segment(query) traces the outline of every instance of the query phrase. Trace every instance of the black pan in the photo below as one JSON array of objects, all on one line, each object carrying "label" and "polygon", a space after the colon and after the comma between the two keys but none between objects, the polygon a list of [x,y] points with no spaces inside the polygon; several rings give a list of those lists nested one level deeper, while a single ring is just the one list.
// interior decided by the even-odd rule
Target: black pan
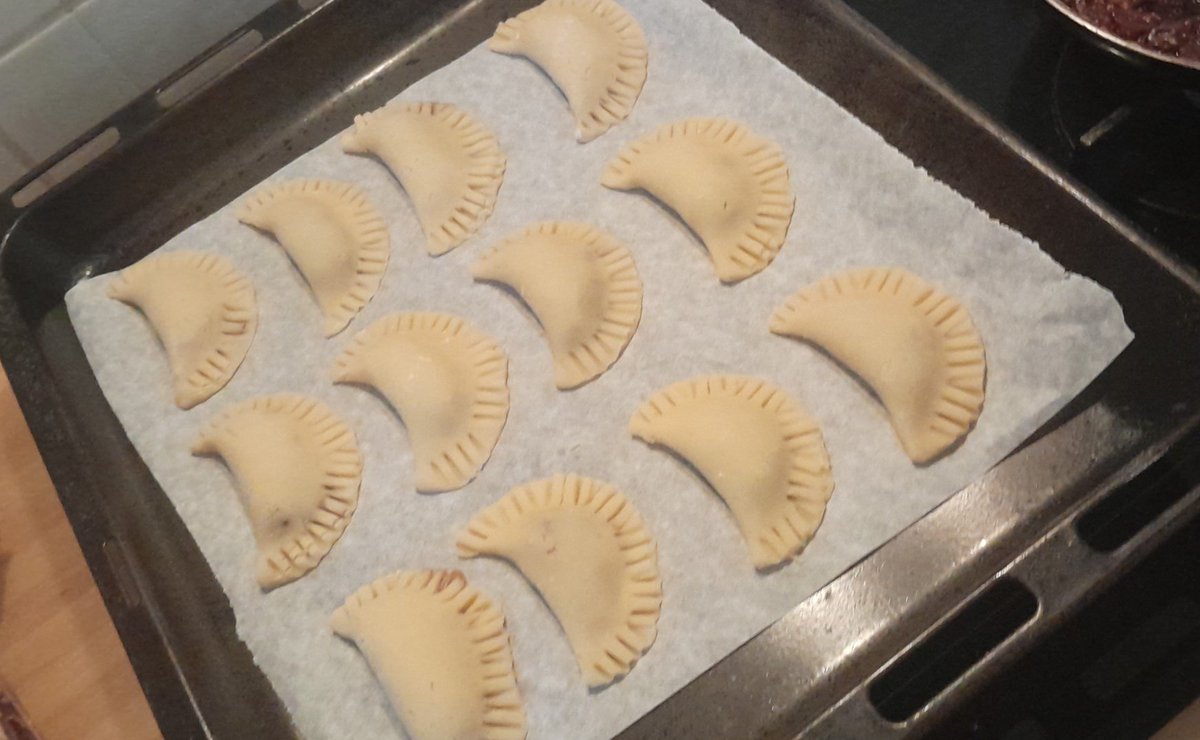
[{"label": "black pan", "polygon": [[[1005,674],[1010,665],[1179,531],[1200,516],[1200,476],[1177,472],[1200,441],[1200,278],[982,114],[838,0],[707,0],[755,42],[880,133],[888,142],[998,219],[1039,242],[1052,258],[1112,290],[1136,339],[1109,368],[1017,452],[829,584],[629,729],[625,738],[791,738],[803,730],[811,737],[888,739],[925,735]],[[96,383],[63,306],[64,292],[83,277],[128,265],[351,123],[356,113],[382,105],[410,84],[484,41],[501,21],[538,0],[331,0],[306,17],[295,2],[274,5],[248,27],[264,40],[251,55],[172,108],[159,109],[153,91],[92,131],[117,130],[119,144],[25,208],[0,198],[0,358],[162,732],[168,738],[295,738],[286,709],[237,636],[229,602],[177,513],[136,453]]]}]

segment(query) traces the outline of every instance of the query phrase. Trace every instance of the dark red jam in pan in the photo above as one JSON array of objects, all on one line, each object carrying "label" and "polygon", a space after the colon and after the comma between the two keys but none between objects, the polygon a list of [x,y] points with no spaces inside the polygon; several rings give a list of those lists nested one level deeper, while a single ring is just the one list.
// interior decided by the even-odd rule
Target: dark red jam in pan
[{"label": "dark red jam in pan", "polygon": [[1091,23],[1121,38],[1135,42],[1144,47],[1167,55],[1200,62],[1200,0],[1061,0],[1065,4]]}]

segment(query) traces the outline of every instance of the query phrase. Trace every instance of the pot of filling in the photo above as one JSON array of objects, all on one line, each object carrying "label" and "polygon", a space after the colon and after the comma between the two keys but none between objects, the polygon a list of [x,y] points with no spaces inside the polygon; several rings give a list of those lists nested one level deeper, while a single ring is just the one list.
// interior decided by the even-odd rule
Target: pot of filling
[{"label": "pot of filling", "polygon": [[1087,35],[1091,41],[1126,59],[1162,70],[1183,71],[1191,76],[1194,84],[1200,87],[1200,0],[1047,0],[1048,4]]}]

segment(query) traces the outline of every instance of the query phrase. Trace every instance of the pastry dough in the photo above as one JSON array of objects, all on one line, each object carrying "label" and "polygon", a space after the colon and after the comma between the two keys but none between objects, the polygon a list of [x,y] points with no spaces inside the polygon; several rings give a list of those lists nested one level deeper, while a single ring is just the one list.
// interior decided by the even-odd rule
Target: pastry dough
[{"label": "pastry dough", "polygon": [[206,400],[227,384],[243,361],[255,334],[257,323],[257,307],[252,284],[225,258],[216,254],[180,251],[149,257],[122,271],[109,285],[107,295],[141,310],[153,328],[166,352],[171,372],[175,404],[182,409],[189,409]]},{"label": "pastry dough", "polygon": [[428,252],[432,255],[440,255],[455,247],[477,231],[492,213],[506,167],[506,159],[495,136],[456,106],[444,103],[395,103],[356,117],[353,129],[342,137],[343,150],[349,153],[377,155],[388,166],[410,198],[427,239]]},{"label": "pastry dough", "polygon": [[258,549],[257,581],[266,590],[295,580],[314,569],[341,537],[357,506],[363,463],[352,431],[324,404],[299,394],[281,394],[251,399],[223,411],[204,430],[191,448],[194,455],[220,455],[235,475]]},{"label": "pastry dough", "polygon": [[902,447],[914,463],[927,463],[941,456],[968,433],[979,416],[984,400],[986,365],[984,347],[967,311],[959,302],[908,271],[898,268],[865,268],[829,276],[791,296],[772,316],[769,328],[776,333],[805,339],[823,348],[869,384],[887,410]]},{"label": "pastry dough", "polygon": [[626,146],[604,171],[602,185],[624,191],[641,188],[674,210],[704,243],[720,281],[737,282],[761,271],[774,259],[784,242],[795,206],[786,165],[778,146],[751,133],[744,125],[724,119],[690,119],[664,125],[652,133]]},{"label": "pastry dough", "polygon": [[834,484],[822,435],[815,422],[780,389],[761,379],[737,376],[709,376],[678,382],[657,393],[636,412],[629,425],[632,435],[652,445],[661,445],[673,451],[697,469],[729,506],[749,547],[756,568],[777,566],[803,550],[821,523]]},{"label": "pastry dough", "polygon": [[401,571],[380,579],[356,591],[333,614],[330,625],[337,634],[356,643],[386,691],[409,736],[415,740],[471,739],[476,740],[524,740],[527,729],[525,714],[514,671],[511,650],[502,612],[484,595],[470,585],[459,571]]},{"label": "pastry dough", "polygon": [[363,384],[376,388],[394,407],[408,431],[413,453],[417,491],[438,492],[461,488],[475,477],[489,458],[507,418],[509,399],[507,383],[508,360],[498,343],[457,316],[431,313],[402,313],[381,318],[358,335],[335,362],[334,382]]},{"label": "pastry dough", "polygon": [[628,673],[636,661],[654,642],[662,597],[655,544],[631,503],[611,485],[574,475],[558,475],[514,488],[500,500],[477,514],[458,537],[457,546],[460,556],[492,555],[508,559],[533,583],[562,625],[587,683],[592,687],[604,686]]},{"label": "pastry dough", "polygon": [[309,285],[325,317],[324,333],[329,336],[340,332],[375,294],[383,278],[390,251],[387,226],[361,190],[350,184],[326,180],[294,180],[267,186],[248,197],[236,214],[239,221],[274,235]]},{"label": "pastry dough", "polygon": [[648,49],[644,32],[632,16],[612,0],[548,0],[500,24],[489,44],[490,50],[504,54],[525,56],[542,68],[564,94],[577,123],[577,138],[581,143],[591,141],[627,117],[633,109],[647,77]]},{"label": "pastry dough", "polygon": [[560,389],[574,388],[594,379],[615,363],[637,329],[641,314],[642,285],[631,253],[610,235],[586,224],[549,222],[534,225],[504,241],[473,264],[472,275],[478,280],[497,282],[511,287],[532,310],[544,330],[553,357],[555,384]]}]

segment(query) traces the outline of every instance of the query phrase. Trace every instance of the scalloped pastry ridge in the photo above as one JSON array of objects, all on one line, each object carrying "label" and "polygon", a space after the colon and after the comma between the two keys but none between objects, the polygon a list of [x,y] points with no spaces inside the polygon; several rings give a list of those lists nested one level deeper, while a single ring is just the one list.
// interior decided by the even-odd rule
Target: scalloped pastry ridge
[{"label": "scalloped pastry ridge", "polygon": [[253,286],[224,256],[208,253],[181,251],[149,256],[124,270],[108,285],[107,296],[139,309],[151,325],[166,353],[171,373],[175,404],[180,408],[189,409],[209,398],[226,385],[243,362],[255,335],[258,313]]},{"label": "scalloped pastry ridge", "polygon": [[306,281],[324,316],[324,335],[331,336],[345,328],[377,292],[387,267],[390,251],[387,225],[361,189],[352,184],[322,179],[300,179],[270,184],[254,192],[243,201],[235,216],[241,223],[272,233]]},{"label": "scalloped pastry ridge", "polygon": [[704,376],[678,382],[656,393],[634,413],[630,423],[631,435],[651,445],[665,447],[691,464],[724,500],[736,520],[758,569],[779,565],[802,552],[819,527],[834,485],[823,437],[816,423],[779,388],[758,378],[720,375]]},{"label": "scalloped pastry ridge", "polygon": [[525,740],[527,721],[514,670],[512,652],[503,614],[490,599],[470,585],[460,571],[400,571],[376,580],[350,595],[331,617],[331,627],[339,636],[355,641],[383,687],[412,740],[441,740],[445,738],[469,738],[481,740]]},{"label": "scalloped pastry ridge", "polygon": [[509,403],[507,380],[508,358],[496,341],[456,315],[432,313],[402,313],[382,317],[357,335],[334,363],[335,383],[356,383],[374,387],[388,400],[406,426],[413,453],[417,491],[439,492],[462,488],[480,472],[496,445],[507,418]]},{"label": "scalloped pastry ridge", "polygon": [[296,580],[316,567],[341,537],[357,507],[363,462],[352,431],[324,404],[300,394],[281,394],[254,398],[225,409],[207,425],[193,445],[192,454],[220,456],[234,473],[258,549],[257,581],[266,590]]},{"label": "scalloped pastry ridge", "polygon": [[588,224],[564,222],[537,223],[510,237],[477,260],[471,268],[474,279],[500,283],[512,288],[532,311],[544,331],[553,359],[555,384],[560,389],[579,387],[602,374],[617,361],[637,329],[641,317],[643,288],[631,252],[610,235]]},{"label": "scalloped pastry ridge", "polygon": [[746,126],[726,119],[695,118],[669,123],[625,146],[603,172],[602,185],[617,190],[642,189],[670,207],[705,244],[717,276],[723,283],[737,282],[760,272],[772,262],[785,242],[796,202],[790,188],[787,165],[778,146],[750,132]]},{"label": "scalloped pastry ridge", "polygon": [[495,135],[462,110],[452,104],[433,102],[392,103],[374,111],[356,116],[352,129],[343,136],[341,142],[346,153],[377,155],[395,176],[410,199],[427,239],[427,247],[430,255],[440,255],[460,244],[477,231],[492,213],[508,162]]},{"label": "scalloped pastry ridge", "polygon": [[773,333],[805,339],[823,348],[866,382],[881,399],[904,451],[914,463],[926,463],[942,456],[969,433],[981,412],[985,397],[986,363],[984,344],[963,304],[905,269],[893,268],[860,268],[828,276],[792,295],[771,317],[770,328]]},{"label": "scalloped pastry ridge", "polygon": [[637,101],[646,80],[649,54],[645,34],[635,19],[613,0],[547,0],[541,4],[500,24],[489,43],[489,49],[502,54],[525,56],[544,70],[566,98],[577,125],[576,137],[581,144],[591,141],[628,117]]},{"label": "scalloped pastry ridge", "polygon": [[514,564],[542,595],[566,634],[588,686],[602,687],[624,676],[655,641],[662,598],[656,547],[639,514],[623,494],[607,483],[573,475],[559,475],[515,487],[502,498],[474,516],[456,540],[460,557],[488,555],[504,558]]}]

